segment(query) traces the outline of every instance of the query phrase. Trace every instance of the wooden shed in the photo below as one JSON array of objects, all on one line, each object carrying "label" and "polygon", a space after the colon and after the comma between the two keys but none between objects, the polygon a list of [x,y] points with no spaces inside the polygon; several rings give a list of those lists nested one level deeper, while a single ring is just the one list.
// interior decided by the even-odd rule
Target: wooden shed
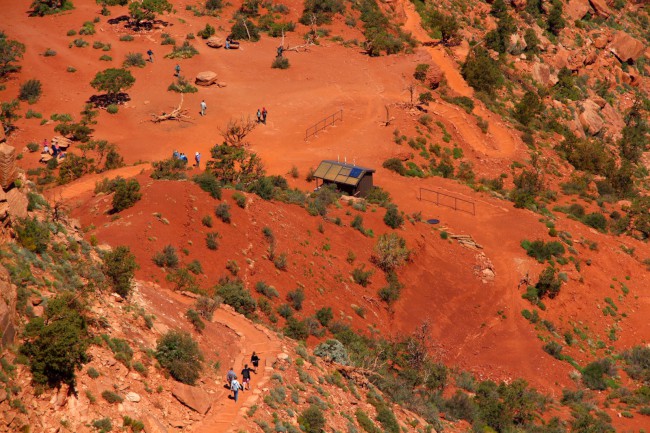
[{"label": "wooden shed", "polygon": [[318,180],[321,179],[321,185],[335,184],[337,189],[349,195],[363,197],[367,195],[373,186],[373,177],[374,169],[367,168],[340,162],[329,160],[323,160],[314,173],[314,178],[316,178],[318,187]]}]

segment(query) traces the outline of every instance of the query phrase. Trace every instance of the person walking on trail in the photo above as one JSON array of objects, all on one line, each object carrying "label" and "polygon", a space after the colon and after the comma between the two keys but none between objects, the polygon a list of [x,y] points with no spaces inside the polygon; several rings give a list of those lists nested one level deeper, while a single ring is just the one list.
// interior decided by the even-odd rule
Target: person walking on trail
[{"label": "person walking on trail", "polygon": [[181,68],[179,64],[176,64],[175,69],[175,76],[180,77],[180,74]]},{"label": "person walking on trail", "polygon": [[264,106],[262,109],[262,121],[265,125],[266,124],[267,112],[266,108]]},{"label": "person walking on trail", "polygon": [[153,63],[154,60],[153,59],[154,52],[150,49],[147,52],[148,57],[149,55],[149,59],[150,63]]},{"label": "person walking on trail", "polygon": [[236,380],[237,377],[233,367],[232,366],[228,372],[227,371],[226,379],[228,386],[231,386],[232,381],[235,380]]},{"label": "person walking on trail", "polygon": [[195,156],[196,167],[199,168],[200,164],[201,153],[197,152],[196,151]]},{"label": "person walking on trail", "polygon": [[238,400],[238,395],[240,388],[241,390],[241,384],[236,380],[238,379],[233,379],[231,382],[230,388],[233,393],[233,397],[235,402],[239,401]]},{"label": "person walking on trail", "polygon": [[261,110],[258,108],[256,115],[257,115],[257,122],[258,124],[261,123],[261,119],[262,115]]},{"label": "person walking on trail", "polygon": [[250,374],[251,370],[248,366],[249,365],[245,364],[244,368],[241,372],[242,378],[242,391],[247,390],[245,389],[250,390],[250,378],[251,378]]},{"label": "person walking on trail", "polygon": [[200,114],[201,116],[205,116],[205,113],[207,109],[207,105],[203,99],[201,103],[200,102],[200,107],[201,109]]},{"label": "person walking on trail", "polygon": [[251,358],[251,362],[254,368],[253,372],[254,371],[257,375],[257,369],[259,365],[259,361],[260,359],[256,353],[257,352],[253,352]]}]

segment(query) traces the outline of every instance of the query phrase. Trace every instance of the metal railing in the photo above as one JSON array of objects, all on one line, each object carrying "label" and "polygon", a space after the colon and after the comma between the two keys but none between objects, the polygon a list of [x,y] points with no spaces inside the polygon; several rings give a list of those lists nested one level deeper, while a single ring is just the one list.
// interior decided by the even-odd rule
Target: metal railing
[{"label": "metal railing", "polygon": [[[432,190],[425,188],[419,188],[419,195],[418,199],[421,201],[423,200],[435,203],[440,206],[444,206],[452,208],[455,210],[466,212],[475,215],[475,204],[473,201],[464,199],[438,191]],[[435,200],[426,198],[423,197],[423,191],[435,195]]]},{"label": "metal railing", "polygon": [[318,132],[323,130],[329,126],[334,125],[337,120],[342,122],[343,118],[343,111],[341,108],[340,110],[329,116],[319,121],[314,125],[306,129],[305,136],[305,141],[309,139],[310,137],[315,136]]}]

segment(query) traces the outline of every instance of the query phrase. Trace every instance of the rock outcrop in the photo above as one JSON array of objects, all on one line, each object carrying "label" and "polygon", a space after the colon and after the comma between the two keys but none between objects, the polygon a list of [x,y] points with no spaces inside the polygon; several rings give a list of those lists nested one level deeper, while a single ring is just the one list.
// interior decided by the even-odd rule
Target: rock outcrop
[{"label": "rock outcrop", "polygon": [[574,21],[581,19],[585,16],[590,9],[590,5],[588,0],[569,0],[565,8],[565,13]]},{"label": "rock outcrop", "polygon": [[438,88],[440,84],[444,78],[444,73],[438,65],[434,63],[430,63],[426,76],[425,83],[429,88],[434,89]]},{"label": "rock outcrop", "polygon": [[556,74],[552,74],[549,66],[545,64],[537,62],[533,65],[532,72],[533,79],[539,83],[546,87],[550,87],[554,85],[558,82],[558,78]]},{"label": "rock outcrop", "polygon": [[589,0],[589,2],[594,10],[595,14],[603,18],[607,18],[611,15],[611,11],[607,4],[605,0]]},{"label": "rock outcrop", "polygon": [[582,111],[579,115],[579,119],[581,124],[588,134],[595,135],[602,130],[604,123],[602,118],[599,113],[600,109],[599,105],[595,102],[591,100],[585,100],[582,105]]},{"label": "rock outcrop", "polygon": [[193,410],[203,415],[207,413],[211,406],[209,395],[199,388],[180,383],[176,383],[171,391],[174,397],[183,404]]},{"label": "rock outcrop", "polygon": [[224,44],[223,43],[222,39],[218,37],[213,36],[209,38],[208,38],[206,42],[206,45],[212,48],[222,48]]},{"label": "rock outcrop", "polygon": [[616,34],[610,45],[611,52],[622,62],[635,62],[643,53],[645,49],[645,45],[640,41],[634,38],[628,34],[622,31],[616,32]]},{"label": "rock outcrop", "polygon": [[26,218],[28,215],[28,210],[27,210],[29,201],[25,194],[15,188],[13,188],[7,192],[8,211],[9,215],[13,218]]},{"label": "rock outcrop", "polygon": [[211,71],[205,71],[197,74],[195,80],[195,84],[202,86],[209,86],[217,83],[218,78],[216,73]]},{"label": "rock outcrop", "polygon": [[4,143],[0,144],[0,186],[5,190],[13,183],[16,177],[16,166],[15,162],[16,154],[15,148]]},{"label": "rock outcrop", "polygon": [[4,266],[0,266],[0,349],[13,344],[16,331],[16,312],[17,292],[15,286],[11,283],[9,274]]}]

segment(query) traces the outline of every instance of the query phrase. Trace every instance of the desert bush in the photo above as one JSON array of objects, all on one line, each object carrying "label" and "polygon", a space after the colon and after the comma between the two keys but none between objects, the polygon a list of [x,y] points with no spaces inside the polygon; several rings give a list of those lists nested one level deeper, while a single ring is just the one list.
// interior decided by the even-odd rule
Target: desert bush
[{"label": "desert bush", "polygon": [[166,369],[173,378],[180,382],[193,385],[199,377],[202,367],[203,358],[198,345],[192,338],[190,334],[182,331],[170,330],[159,339],[156,349],[155,356],[162,367]]},{"label": "desert bush", "polygon": [[112,201],[113,208],[116,212],[120,212],[135,205],[135,203],[141,199],[142,195],[140,192],[140,185],[138,181],[134,179],[131,179],[127,181],[122,179],[116,186]]},{"label": "desert bush", "polygon": [[122,66],[126,68],[131,67],[137,67],[142,68],[146,66],[146,62],[142,54],[138,53],[131,52],[126,54],[125,59]]},{"label": "desert bush", "polygon": [[559,343],[552,341],[548,343],[547,343],[543,346],[543,350],[550,355],[557,359],[562,359],[562,355],[561,354],[563,347]]},{"label": "desert bush", "polygon": [[274,59],[271,66],[274,69],[288,69],[290,66],[289,59],[283,56],[279,56]]},{"label": "desert bush", "polygon": [[193,57],[195,55],[199,54],[198,50],[194,47],[186,39],[180,47],[174,45],[171,53],[165,55],[165,58],[176,59],[185,59]]},{"label": "desert bush", "polygon": [[428,8],[425,14],[422,16],[427,28],[436,33],[440,34],[441,43],[446,44],[457,38],[460,25],[453,14],[445,14],[434,8]]},{"label": "desert bush", "polygon": [[331,307],[322,307],[321,309],[317,310],[316,315],[315,313],[316,318],[322,326],[327,327],[330,322],[333,318],[333,312]]},{"label": "desert bush", "polygon": [[207,23],[206,22],[206,26],[201,30],[197,32],[197,35],[204,39],[208,39],[209,38],[215,34],[215,29],[214,27]]},{"label": "desert bush", "polygon": [[306,340],[309,336],[309,331],[307,325],[305,321],[301,321],[293,317],[288,317],[286,323],[286,325],[283,331],[285,335],[296,340]]},{"label": "desert bush", "polygon": [[513,180],[515,187],[510,193],[510,197],[516,208],[526,208],[536,206],[536,198],[543,192],[544,188],[543,179],[539,172],[531,170],[523,170],[520,174],[516,175]]},{"label": "desert bush", "polygon": [[230,205],[224,202],[225,203],[220,203],[215,209],[215,215],[221,219],[224,223],[228,223],[229,224],[231,222]]},{"label": "desert bush", "polygon": [[74,388],[76,381],[76,372],[90,359],[86,352],[89,344],[88,328],[84,305],[77,295],[71,292],[63,292],[50,299],[46,305],[43,317],[33,317],[25,327],[23,344],[20,348],[20,353],[27,357],[32,375],[32,380],[37,384],[55,387],[66,384]]},{"label": "desert bush", "polygon": [[205,4],[205,8],[210,11],[215,11],[220,10],[223,6],[222,0],[206,0]]},{"label": "desert bush", "polygon": [[208,249],[213,250],[217,250],[219,246],[218,240],[220,236],[219,233],[215,232],[211,232],[206,234],[206,245]]},{"label": "desert bush", "polygon": [[171,83],[168,87],[167,91],[173,91],[179,93],[195,93],[199,90],[194,86],[183,76],[178,76],[176,81]]},{"label": "desert bush", "polygon": [[280,316],[286,319],[293,316],[293,311],[289,305],[287,304],[280,304],[282,305],[278,306],[276,310]]},{"label": "desert bush", "polygon": [[392,158],[385,160],[382,165],[382,167],[395,172],[403,176],[407,175],[406,174],[406,168],[400,159],[396,158]]},{"label": "desert bush", "polygon": [[546,294],[551,299],[557,296],[560,290],[562,284],[562,280],[558,277],[556,277],[556,271],[554,267],[548,265],[540,275],[538,281],[535,286],[538,296],[541,300]]},{"label": "desert bush", "polygon": [[280,270],[286,270],[287,268],[287,254],[283,252],[282,254],[277,255],[273,258],[273,262],[275,267]]},{"label": "desert bush", "polygon": [[362,409],[357,409],[355,413],[356,419],[359,425],[368,433],[382,433],[381,429],[378,428],[374,423]]},{"label": "desert bush", "polygon": [[79,30],[78,34],[81,35],[92,35],[96,33],[95,27],[93,22],[89,21],[87,21],[82,24],[82,28]]},{"label": "desert bush", "polygon": [[498,63],[491,58],[487,50],[481,47],[476,47],[471,51],[461,69],[462,74],[465,79],[475,90],[484,92],[491,95],[499,88],[503,85],[504,79],[499,67]]},{"label": "desert bush", "polygon": [[371,270],[365,270],[365,264],[363,264],[359,267],[353,269],[351,274],[354,282],[362,286],[363,287],[367,287],[370,283],[370,278],[374,272]]},{"label": "desert bush", "polygon": [[94,379],[98,378],[100,375],[100,373],[93,367],[89,367],[87,371],[88,376]]},{"label": "desert bush", "polygon": [[19,91],[19,99],[23,101],[27,101],[31,104],[36,103],[40,97],[42,93],[42,85],[40,81],[35,79],[30,79],[21,85]]},{"label": "desert bush", "polygon": [[334,14],[342,14],[345,10],[345,6],[341,0],[305,0],[303,13],[299,22],[305,25],[310,25],[313,17],[316,25],[330,24]]},{"label": "desert bush", "polygon": [[191,324],[192,324],[194,328],[198,333],[202,333],[202,332],[205,328],[205,324],[201,318],[200,314],[195,310],[193,309],[189,309],[186,313],[186,317]]},{"label": "desert bush", "polygon": [[391,271],[386,274],[388,285],[381,288],[378,292],[379,297],[385,302],[390,305],[399,299],[403,285],[399,281],[395,272]]},{"label": "desert bush", "polygon": [[279,297],[279,294],[277,290],[272,286],[267,285],[264,281],[260,281],[258,283],[257,281],[255,288],[256,292],[257,292],[270,299],[277,297]]},{"label": "desert bush", "polygon": [[206,227],[211,228],[213,225],[213,221],[211,216],[209,215],[205,215],[202,219],[202,224]]},{"label": "desert bush", "polygon": [[255,311],[257,307],[257,303],[253,298],[248,290],[246,290],[242,281],[238,279],[234,280],[227,278],[222,278],[217,286],[215,286],[215,293],[219,295],[223,300],[224,303],[231,306],[239,313],[248,316],[252,315]]},{"label": "desert bush", "polygon": [[30,16],[43,16],[47,15],[54,14],[64,11],[74,9],[74,6],[71,0],[59,0],[55,1],[49,0],[33,0],[30,6]]},{"label": "desert bush", "polygon": [[123,402],[123,398],[117,394],[111,391],[108,390],[104,390],[101,394],[105,401],[106,401],[111,404],[121,403]]},{"label": "desert bush", "polygon": [[246,207],[246,196],[238,192],[235,192],[232,196],[233,199],[240,208],[245,209]]},{"label": "desert bush", "polygon": [[597,212],[586,214],[582,220],[585,224],[602,232],[607,232],[607,221],[604,215]]},{"label": "desert bush", "polygon": [[196,260],[191,261],[187,266],[187,269],[191,272],[196,275],[203,273],[202,265],[201,265],[200,261]]},{"label": "desert bush", "polygon": [[199,314],[203,318],[208,321],[211,321],[213,316],[214,312],[220,305],[223,300],[219,297],[212,298],[205,296],[200,296],[195,303],[194,308]]},{"label": "desert bush", "polygon": [[536,258],[539,263],[543,263],[548,260],[550,260],[554,257],[560,257],[565,253],[565,249],[562,243],[556,241],[546,242],[540,240],[536,240],[531,242],[527,240],[523,240],[521,243],[522,248],[526,250],[527,254],[531,257]]},{"label": "desert bush", "polygon": [[179,180],[186,179],[187,162],[178,158],[172,158],[174,157],[163,160],[153,162],[152,165],[153,169],[150,177],[157,180],[163,179],[170,180]]},{"label": "desert bush", "polygon": [[461,419],[472,423],[476,418],[477,412],[477,408],[469,395],[461,390],[457,390],[448,400],[445,400],[444,405],[445,414],[453,419]]},{"label": "desert bush", "polygon": [[374,248],[372,258],[379,268],[387,272],[389,272],[402,265],[409,259],[410,252],[406,247],[406,241],[398,235],[394,233],[389,233],[380,236]]},{"label": "desert bush", "polygon": [[321,433],[324,429],[326,425],[326,420],[321,409],[316,405],[312,405],[303,411],[298,418],[298,422],[302,430],[308,433]]},{"label": "desert bush", "polygon": [[348,365],[350,361],[348,353],[344,345],[339,341],[335,339],[329,339],[324,342],[320,343],[314,350],[314,355],[325,358],[331,361],[344,365]]},{"label": "desert bush", "polygon": [[179,260],[177,255],[176,250],[172,245],[168,245],[163,248],[163,250],[158,252],[153,256],[153,260],[156,265],[160,267],[174,268],[178,266]]},{"label": "desert bush", "polygon": [[638,380],[646,384],[650,384],[650,347],[640,346],[636,346],[631,349],[625,351],[622,355],[623,358],[626,362],[625,370],[630,377],[636,380]]},{"label": "desert bush", "polygon": [[109,279],[115,292],[124,298],[127,298],[131,291],[132,286],[132,282],[135,272],[139,267],[136,262],[135,254],[131,253],[129,247],[125,246],[120,246],[108,252],[103,256],[104,268],[104,272]]},{"label": "desert bush", "polygon": [[18,223],[14,228],[19,242],[23,247],[29,251],[40,254],[46,251],[50,240],[50,231],[47,224],[41,222],[35,218],[26,218],[18,221]]},{"label": "desert bush", "polygon": [[582,383],[588,388],[594,390],[605,390],[608,386],[604,376],[613,376],[615,373],[615,368],[613,362],[606,358],[604,359],[598,360],[591,363],[584,367],[582,371]]},{"label": "desert bush", "polygon": [[295,290],[287,293],[286,299],[290,304],[296,311],[300,311],[302,308],[302,304],[305,298],[304,291],[302,288],[298,288]]},{"label": "desert bush", "polygon": [[118,39],[121,41],[129,42],[134,40],[134,37],[131,35],[123,35]]},{"label": "desert bush", "polygon": [[194,176],[192,179],[201,189],[209,193],[211,197],[220,200],[221,198],[221,186],[215,175],[207,171],[199,175]]},{"label": "desert bush", "polygon": [[394,229],[401,227],[404,223],[404,219],[402,215],[399,211],[396,205],[388,205],[387,209],[383,219],[386,225]]},{"label": "desert bush", "polygon": [[106,417],[104,418],[98,419],[93,421],[92,424],[93,427],[98,430],[99,433],[107,433],[112,431],[113,430],[113,426],[110,418]]}]

